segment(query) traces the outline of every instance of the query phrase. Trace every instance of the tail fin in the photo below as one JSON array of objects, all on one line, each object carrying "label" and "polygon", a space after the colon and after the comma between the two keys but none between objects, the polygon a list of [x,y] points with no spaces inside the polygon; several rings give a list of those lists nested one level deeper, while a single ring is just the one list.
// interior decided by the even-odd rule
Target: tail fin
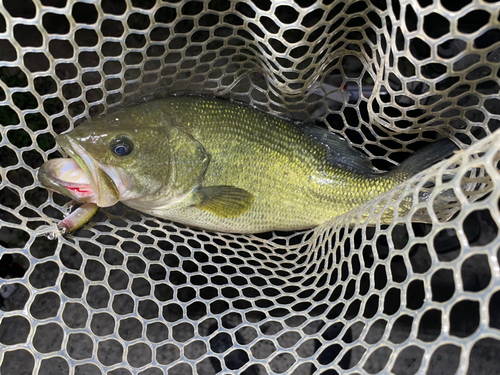
[{"label": "tail fin", "polygon": [[421,149],[401,163],[398,167],[389,173],[393,174],[395,179],[399,181],[403,181],[441,161],[453,155],[455,151],[459,150],[459,148],[454,142],[447,138],[443,138]]}]

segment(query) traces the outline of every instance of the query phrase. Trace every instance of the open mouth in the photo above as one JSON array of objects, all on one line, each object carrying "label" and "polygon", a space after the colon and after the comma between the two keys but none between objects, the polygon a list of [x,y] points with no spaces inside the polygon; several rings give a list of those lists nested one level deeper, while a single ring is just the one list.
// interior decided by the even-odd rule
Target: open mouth
[{"label": "open mouth", "polygon": [[94,202],[94,190],[88,176],[74,159],[68,158],[60,159],[52,159],[43,164],[38,174],[38,177],[42,185],[50,189],[58,192],[80,202]]},{"label": "open mouth", "polygon": [[70,191],[75,195],[84,197],[86,196],[93,195],[93,191],[92,186],[86,174],[74,159],[67,158],[69,159],[55,159],[51,162],[57,163],[54,169],[54,171],[58,170],[58,176],[52,175],[53,182],[57,183]]},{"label": "open mouth", "polygon": [[95,203],[101,207],[106,207],[115,204],[120,198],[120,194],[113,180],[103,169],[99,164],[95,161],[73,140],[68,136],[62,135],[57,137],[56,141],[71,158],[57,159],[52,159],[41,166],[39,173],[39,181],[46,187],[56,191],[82,203]]}]

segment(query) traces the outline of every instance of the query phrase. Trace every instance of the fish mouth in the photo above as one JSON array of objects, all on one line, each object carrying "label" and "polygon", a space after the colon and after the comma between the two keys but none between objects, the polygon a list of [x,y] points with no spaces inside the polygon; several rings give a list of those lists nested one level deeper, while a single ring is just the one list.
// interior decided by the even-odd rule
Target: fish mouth
[{"label": "fish mouth", "polygon": [[60,135],[55,138],[57,143],[71,158],[57,159],[52,159],[43,164],[38,174],[41,184],[47,187],[82,203],[95,203],[100,207],[108,207],[113,205],[120,200],[120,192],[112,178],[106,172],[101,165],[86,153],[84,149],[75,142],[72,138],[67,135]]},{"label": "fish mouth", "polygon": [[61,193],[73,199],[83,203],[92,202],[94,201],[94,192],[89,179],[75,160],[70,158],[66,158],[64,159],[52,159],[43,164],[38,173],[38,178],[43,186]]}]

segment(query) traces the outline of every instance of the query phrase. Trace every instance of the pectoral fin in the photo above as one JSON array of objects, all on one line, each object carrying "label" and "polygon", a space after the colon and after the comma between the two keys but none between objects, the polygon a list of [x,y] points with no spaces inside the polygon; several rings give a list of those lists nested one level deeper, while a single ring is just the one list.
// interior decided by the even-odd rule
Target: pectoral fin
[{"label": "pectoral fin", "polygon": [[231,186],[213,186],[211,187],[201,187],[196,190],[196,200],[195,207],[211,213],[220,217],[227,218],[232,218],[237,217],[248,211],[254,201],[254,196],[246,190]]}]

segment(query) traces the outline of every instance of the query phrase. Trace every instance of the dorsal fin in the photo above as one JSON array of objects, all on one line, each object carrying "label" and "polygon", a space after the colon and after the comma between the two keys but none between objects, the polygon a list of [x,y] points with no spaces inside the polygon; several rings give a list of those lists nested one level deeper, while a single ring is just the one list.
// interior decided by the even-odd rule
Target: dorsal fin
[{"label": "dorsal fin", "polygon": [[332,133],[325,129],[316,126],[306,125],[300,125],[300,127],[304,133],[310,136],[326,147],[328,151],[328,161],[340,168],[345,168],[359,172],[374,174],[375,172],[372,165],[366,155],[361,152],[350,147],[347,141],[334,133]]},{"label": "dorsal fin", "polygon": [[424,147],[406,159],[396,168],[389,172],[399,181],[403,181],[439,162],[451,156],[460,149],[451,139],[443,138],[435,142]]}]

